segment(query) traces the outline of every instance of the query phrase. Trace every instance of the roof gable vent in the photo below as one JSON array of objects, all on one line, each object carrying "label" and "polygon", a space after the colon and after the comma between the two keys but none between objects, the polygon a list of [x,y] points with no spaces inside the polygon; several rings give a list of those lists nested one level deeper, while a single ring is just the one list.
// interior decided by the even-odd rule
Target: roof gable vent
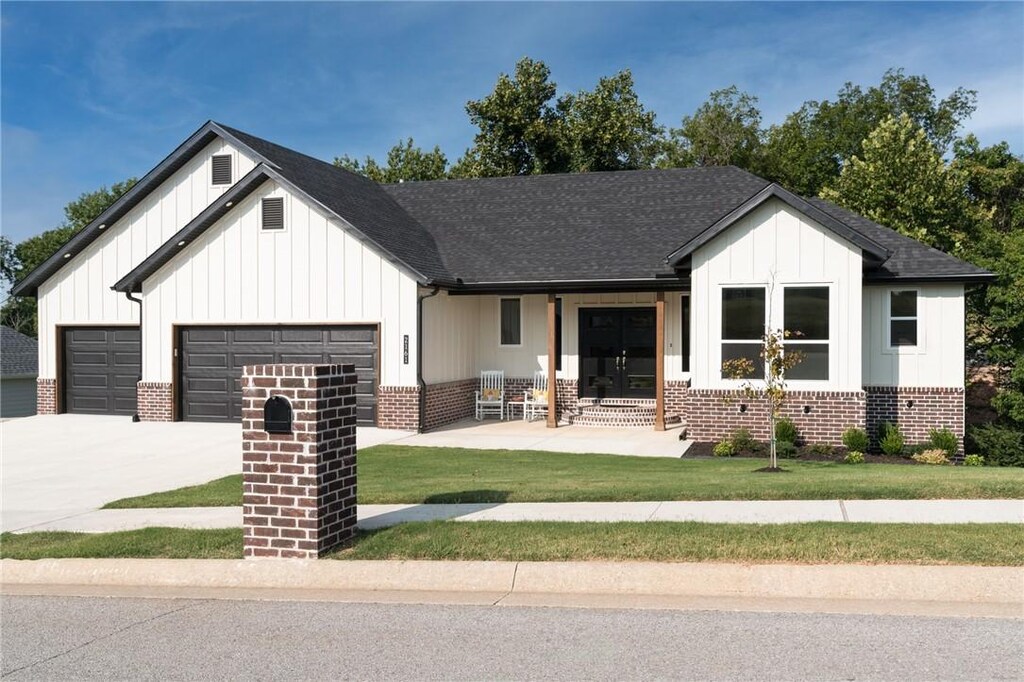
[{"label": "roof gable vent", "polygon": [[211,159],[211,184],[216,185],[230,185],[232,182],[232,159],[231,155],[214,155]]},{"label": "roof gable vent", "polygon": [[263,198],[261,204],[262,220],[261,225],[263,230],[280,230],[284,229],[284,224],[283,209],[284,199],[280,197],[275,198]]}]

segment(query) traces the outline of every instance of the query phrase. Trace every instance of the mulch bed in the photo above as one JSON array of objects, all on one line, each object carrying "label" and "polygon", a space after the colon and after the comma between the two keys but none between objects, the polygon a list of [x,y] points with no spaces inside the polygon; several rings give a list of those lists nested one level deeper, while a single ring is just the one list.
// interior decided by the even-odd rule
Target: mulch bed
[{"label": "mulch bed", "polygon": [[[805,447],[799,448],[795,457],[779,458],[780,463],[791,460],[841,462],[847,453],[846,448],[838,447],[830,454],[826,454],[811,452]],[[885,464],[918,465],[921,464],[909,458],[879,454],[864,453],[864,463]],[[713,457],[714,442],[694,442],[682,457],[687,459],[708,458]],[[762,451],[753,452],[743,451],[737,453],[735,457],[762,458],[768,459],[767,447]]]}]

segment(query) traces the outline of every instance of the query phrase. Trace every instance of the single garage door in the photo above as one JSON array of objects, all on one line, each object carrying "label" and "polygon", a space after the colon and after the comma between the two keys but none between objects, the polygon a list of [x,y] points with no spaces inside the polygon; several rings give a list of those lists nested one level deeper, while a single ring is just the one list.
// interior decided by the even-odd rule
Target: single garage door
[{"label": "single garage door", "polygon": [[70,327],[63,330],[63,410],[70,413],[133,415],[136,411],[136,386],[141,374],[140,332],[138,327]]},{"label": "single garage door", "polygon": [[360,424],[375,424],[378,340],[376,326],[220,327],[181,327],[179,340],[181,417],[187,421],[239,421],[241,417],[241,372],[244,365],[283,363],[353,363],[358,374],[357,395],[357,417]]}]

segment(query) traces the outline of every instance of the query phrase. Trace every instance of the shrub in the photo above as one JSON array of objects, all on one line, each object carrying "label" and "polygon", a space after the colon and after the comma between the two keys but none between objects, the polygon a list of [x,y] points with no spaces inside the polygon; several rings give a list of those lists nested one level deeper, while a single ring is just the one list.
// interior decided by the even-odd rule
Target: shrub
[{"label": "shrub", "polygon": [[794,443],[789,441],[778,441],[776,444],[776,453],[779,458],[784,458],[788,459],[797,458],[798,450]]},{"label": "shrub", "polygon": [[834,446],[824,443],[812,443],[807,446],[807,452],[814,455],[823,456],[829,456],[834,454]]},{"label": "shrub", "polygon": [[842,441],[844,445],[848,450],[862,453],[868,449],[869,445],[869,439],[867,434],[863,429],[852,427],[843,432]]},{"label": "shrub", "polygon": [[776,422],[775,433],[777,444],[785,443],[796,444],[798,437],[798,431],[794,422],[788,419],[781,419]]},{"label": "shrub", "polygon": [[905,440],[901,431],[897,425],[885,423],[886,428],[884,432],[880,430],[881,435],[879,445],[881,449],[885,454],[893,456],[898,456],[902,455],[905,447]]},{"label": "shrub", "polygon": [[735,453],[743,452],[750,453],[755,453],[759,451],[761,446],[759,442],[753,438],[749,430],[744,428],[740,428],[733,432],[729,439],[733,448]]},{"label": "shrub", "polygon": [[912,459],[920,463],[934,465],[943,465],[949,463],[949,458],[944,450],[940,449],[928,449],[912,456]]},{"label": "shrub", "polygon": [[1000,424],[988,424],[970,429],[968,433],[970,450],[984,454],[985,464],[989,466],[1009,466],[1024,467],[1024,432]]},{"label": "shrub", "polygon": [[883,421],[878,423],[876,430],[877,441],[881,442],[885,438],[888,433],[894,429],[898,429],[897,425],[891,422]]},{"label": "shrub", "polygon": [[949,458],[953,458],[956,454],[958,449],[959,441],[957,437],[952,431],[946,428],[940,429],[933,429],[929,431],[929,439],[928,443],[931,448],[943,450]]},{"label": "shrub", "polygon": [[851,450],[844,457],[843,461],[848,464],[860,464],[864,463],[865,459],[863,452],[859,451]]},{"label": "shrub", "polygon": [[983,466],[985,463],[985,459],[982,455],[976,454],[971,454],[964,457],[963,464],[965,466]]},{"label": "shrub", "polygon": [[714,446],[712,454],[716,457],[730,457],[736,454],[735,448],[731,442],[727,440],[723,440]]}]

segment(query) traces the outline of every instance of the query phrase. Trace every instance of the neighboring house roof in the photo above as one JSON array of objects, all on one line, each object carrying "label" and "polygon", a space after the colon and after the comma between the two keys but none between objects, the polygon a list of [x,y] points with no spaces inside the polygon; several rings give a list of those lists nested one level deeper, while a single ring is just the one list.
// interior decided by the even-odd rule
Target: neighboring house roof
[{"label": "neighboring house roof", "polygon": [[76,253],[102,234],[98,227],[118,220],[149,192],[218,135],[257,159],[255,168],[115,285],[118,291],[138,291],[142,282],[232,208],[267,179],[277,180],[345,222],[388,257],[411,272],[422,283],[469,289],[521,284],[537,286],[561,282],[679,282],[679,269],[688,255],[768,199],[779,199],[862,249],[866,256],[865,280],[930,280],[983,281],[993,277],[987,272],[827,202],[816,199],[805,200],[768,181],[732,166],[409,182],[384,186],[331,164],[212,121],[199,130],[132,189],[15,288],[14,295],[30,295],[68,260],[63,254]]},{"label": "neighboring house roof", "polygon": [[38,371],[38,345],[37,340],[27,336],[9,327],[0,326],[0,377],[36,376]]}]

